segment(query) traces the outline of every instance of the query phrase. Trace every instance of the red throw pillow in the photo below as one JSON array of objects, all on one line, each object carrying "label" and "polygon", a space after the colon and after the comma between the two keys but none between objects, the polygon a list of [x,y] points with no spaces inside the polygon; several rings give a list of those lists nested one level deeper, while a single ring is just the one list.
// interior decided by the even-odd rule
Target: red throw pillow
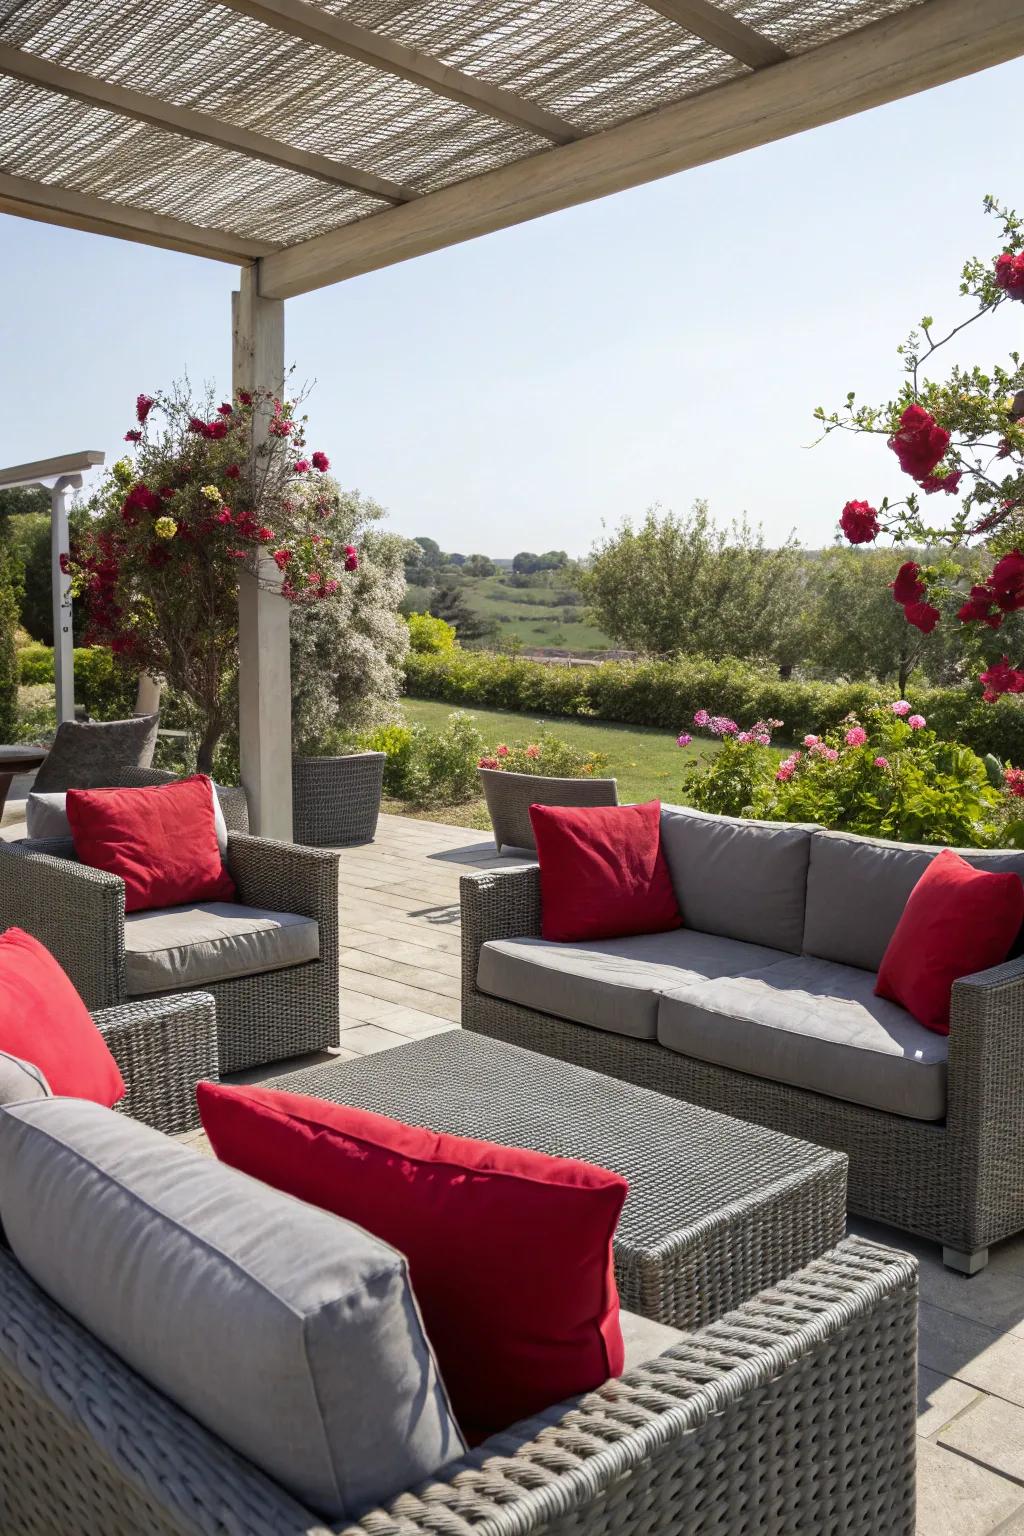
[{"label": "red throw pillow", "polygon": [[548,940],[568,942],[661,932],[681,927],[683,921],[660,843],[661,808],[658,800],[639,805],[608,807],[551,807],[531,804],[529,811],[535,837],[540,869],[542,935]]},{"label": "red throw pillow", "polygon": [[89,1099],[110,1108],[123,1096],[126,1090],[118,1066],[73,984],[49,951],[32,936],[15,927],[0,935],[0,1048],[40,1068],[55,1095]]},{"label": "red throw pillow", "polygon": [[573,1394],[597,1387],[624,1367],[611,1241],[627,1191],[623,1177],[590,1164],[438,1133],[361,1110],[291,1093],[199,1083],[196,1093],[203,1125],[218,1158],[268,1184],[356,1223],[403,1253],[450,1398],[467,1439],[478,1440]]},{"label": "red throw pillow", "polygon": [[952,986],[958,978],[993,967],[1007,958],[1024,920],[1024,885],[1017,874],[979,871],[952,850],[944,850],[935,857],[913,889],[883,957],[875,989],[876,994],[899,1003],[922,1025],[948,1036]]},{"label": "red throw pillow", "polygon": [[81,862],[119,876],[125,881],[125,912],[175,906],[201,901],[232,901],[237,890],[225,866],[218,845],[210,779],[202,774],[171,783],[143,788],[68,790],[65,809],[72,833],[76,855]]}]

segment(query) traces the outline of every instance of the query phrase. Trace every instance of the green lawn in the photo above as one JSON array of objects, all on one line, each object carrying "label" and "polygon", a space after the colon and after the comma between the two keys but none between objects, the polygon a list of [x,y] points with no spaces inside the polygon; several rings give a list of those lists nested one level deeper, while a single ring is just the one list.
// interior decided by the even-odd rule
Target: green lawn
[{"label": "green lawn", "polygon": [[[617,778],[619,798],[625,802],[659,799],[670,803],[677,800],[682,771],[688,764],[717,750],[714,742],[702,741],[680,750],[671,734],[659,729],[633,727],[611,723],[553,718],[544,722],[552,733],[584,748],[606,754],[608,775]],[[512,712],[468,708],[466,712],[473,716],[490,749],[500,742],[529,741],[541,718]],[[442,726],[455,707],[450,704],[416,699],[404,699],[403,709],[408,721],[434,728]],[[481,800],[466,806],[427,813],[431,819],[481,827],[489,825]]]}]

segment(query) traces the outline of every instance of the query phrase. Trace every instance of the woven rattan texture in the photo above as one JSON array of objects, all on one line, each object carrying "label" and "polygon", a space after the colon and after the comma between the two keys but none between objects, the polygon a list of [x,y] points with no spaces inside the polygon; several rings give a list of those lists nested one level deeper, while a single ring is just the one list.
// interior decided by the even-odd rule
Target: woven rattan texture
[{"label": "woven rattan texture", "polygon": [[160,997],[96,1011],[93,1017],[120,1069],[127,1090],[117,1109],[171,1136],[190,1130],[199,1124],[195,1087],[199,1081],[219,1077],[215,1004],[208,994],[196,993]]},{"label": "woven rattan texture", "polygon": [[[241,903],[315,918],[319,927],[319,960],[203,987],[216,1001],[220,1071],[227,1072],[320,1050],[339,1043],[340,1003],[338,957],[339,855],[231,832],[227,860]],[[124,883],[117,877],[75,862],[71,843],[58,841],[48,844],[0,843],[0,924],[18,926],[37,937],[57,958],[90,1008],[102,1008],[126,1001],[124,950]]]},{"label": "woven rattan texture", "polygon": [[[802,1530],[820,1536],[912,1536],[914,1526],[916,1277],[913,1259],[852,1240],[640,1369],[489,1440],[443,1475],[343,1530],[353,1536],[678,1536],[682,1514],[688,1536],[735,1536],[738,1530],[785,1536]],[[41,1294],[11,1257],[0,1252],[0,1518],[5,1536],[139,1536],[326,1536],[324,1527],[126,1368]]]},{"label": "woven rattan texture", "polygon": [[845,1158],[805,1143],[548,1059],[455,1030],[362,1059],[299,1071],[266,1085],[353,1105],[438,1130],[598,1163],[625,1175],[631,1187],[615,1239],[616,1271],[623,1306],[680,1329],[701,1326],[835,1245],[845,1228]]},{"label": "woven rattan texture", "polygon": [[534,850],[536,845],[528,810],[531,804],[555,806],[609,806],[618,804],[617,783],[616,779],[558,778],[514,773],[490,769],[478,769],[498,852],[505,846]]},{"label": "woven rattan texture", "polygon": [[475,988],[479,947],[489,939],[540,934],[540,894],[537,867],[462,878],[463,1027],[580,1065],[845,1152],[849,1157],[849,1209],[969,1253],[1024,1229],[1024,1048],[1024,958],[956,983],[953,991],[946,1122],[916,1121],[695,1060],[657,1044],[589,1028],[490,997]]},{"label": "woven rattan texture", "polygon": [[386,753],[367,752],[338,757],[292,758],[294,840],[300,844],[317,847],[339,847],[372,841],[378,821]]}]

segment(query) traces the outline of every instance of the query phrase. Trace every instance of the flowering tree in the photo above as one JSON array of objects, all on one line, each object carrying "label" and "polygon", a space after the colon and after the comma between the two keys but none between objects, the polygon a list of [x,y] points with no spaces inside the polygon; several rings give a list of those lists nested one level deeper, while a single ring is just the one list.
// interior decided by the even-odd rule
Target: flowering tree
[{"label": "flowering tree", "polygon": [[319,487],[330,463],[323,452],[305,453],[304,422],[291,402],[244,391],[215,407],[211,396],[199,411],[185,390],[163,395],[138,395],[135,426],[125,434],[135,456],[116,462],[89,504],[91,520],[66,561],[74,592],[87,600],[88,622],[84,643],[106,645],[127,670],[160,676],[194,706],[201,720],[198,768],[209,772],[216,747],[233,712],[226,688],[235,666],[238,626],[237,603],[240,574],[271,584],[295,603],[319,602],[337,595],[344,572],[358,568],[356,548],[339,544],[324,530],[333,502]]},{"label": "flowering tree", "polygon": [[[884,532],[898,544],[922,546],[938,555],[924,564],[910,558],[890,585],[908,623],[927,635],[942,621],[941,600],[956,592],[956,622],[999,630],[1007,614],[1024,608],[1024,435],[1024,371],[1018,351],[991,368],[953,366],[943,383],[926,378],[923,370],[931,358],[968,326],[1024,298],[1024,221],[989,197],[984,206],[1000,222],[1003,248],[993,261],[969,260],[962,270],[960,293],[976,306],[973,314],[940,336],[930,315],[899,349],[904,361],[904,381],[896,398],[879,407],[858,405],[852,392],[842,409],[827,415],[821,407],[815,413],[827,433],[840,430],[884,436],[900,467],[915,486],[901,501],[882,500],[877,508],[865,500],[850,500],[843,509],[838,525],[850,544],[869,544]],[[1004,693],[1024,693],[1024,674],[1005,656],[980,675],[986,701]],[[992,560],[988,576],[964,589],[961,567],[942,554],[959,549],[981,539]]]}]

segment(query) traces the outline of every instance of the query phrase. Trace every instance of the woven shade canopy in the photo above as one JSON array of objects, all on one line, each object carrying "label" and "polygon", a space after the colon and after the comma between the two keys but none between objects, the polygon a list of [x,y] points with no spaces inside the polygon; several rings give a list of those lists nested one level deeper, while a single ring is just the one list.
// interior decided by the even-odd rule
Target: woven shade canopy
[{"label": "woven shade canopy", "polygon": [[996,63],[1024,51],[1024,4],[1015,0],[525,0],[0,0],[0,210],[245,264],[260,260],[260,293],[281,298],[746,148]]}]

